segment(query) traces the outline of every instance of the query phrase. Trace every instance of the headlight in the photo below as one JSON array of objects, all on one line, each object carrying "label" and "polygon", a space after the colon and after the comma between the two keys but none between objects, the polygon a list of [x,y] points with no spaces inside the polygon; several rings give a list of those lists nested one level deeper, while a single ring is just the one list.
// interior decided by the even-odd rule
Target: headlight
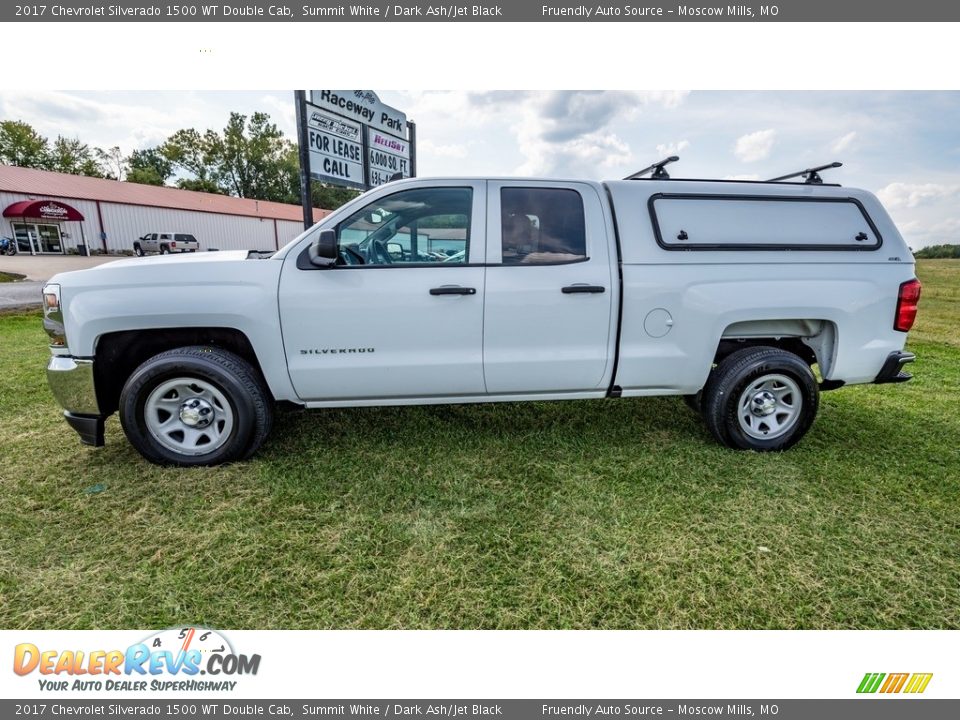
[{"label": "headlight", "polygon": [[43,287],[43,310],[44,314],[43,325],[46,332],[51,338],[50,345],[61,347],[66,346],[66,341],[60,295],[60,286],[56,284],[49,284]]}]

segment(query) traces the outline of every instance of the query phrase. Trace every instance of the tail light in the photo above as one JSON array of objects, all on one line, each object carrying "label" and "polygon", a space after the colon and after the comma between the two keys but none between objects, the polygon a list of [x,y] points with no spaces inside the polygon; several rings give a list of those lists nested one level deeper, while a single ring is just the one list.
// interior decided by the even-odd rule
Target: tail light
[{"label": "tail light", "polygon": [[921,284],[919,280],[913,279],[900,284],[894,323],[894,329],[903,332],[907,332],[912,328],[917,314],[918,304],[921,292]]},{"label": "tail light", "polygon": [[172,242],[171,245],[172,248],[176,248],[177,246],[176,242]]}]

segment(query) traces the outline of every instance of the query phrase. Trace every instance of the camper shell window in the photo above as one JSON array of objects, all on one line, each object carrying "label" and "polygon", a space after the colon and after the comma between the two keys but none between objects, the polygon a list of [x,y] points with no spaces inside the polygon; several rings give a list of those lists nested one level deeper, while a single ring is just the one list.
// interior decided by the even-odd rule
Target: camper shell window
[{"label": "camper shell window", "polygon": [[853,198],[830,197],[685,194],[658,193],[649,197],[648,206],[657,243],[666,250],[876,250],[883,244],[880,234],[861,203]]}]

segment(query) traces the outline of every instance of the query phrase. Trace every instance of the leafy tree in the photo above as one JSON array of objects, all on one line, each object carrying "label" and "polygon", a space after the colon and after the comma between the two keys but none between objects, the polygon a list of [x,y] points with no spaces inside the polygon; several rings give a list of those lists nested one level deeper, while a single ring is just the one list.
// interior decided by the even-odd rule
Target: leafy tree
[{"label": "leafy tree", "polygon": [[50,150],[48,140],[35,131],[33,127],[23,121],[0,121],[0,163],[28,168],[47,169],[50,163]]},{"label": "leafy tree", "polygon": [[228,123],[221,133],[208,129],[203,135],[194,129],[179,130],[160,147],[161,154],[178,168],[193,177],[178,180],[178,185],[192,189],[216,190],[234,196],[286,202],[290,202],[291,171],[288,160],[292,145],[265,113],[255,113],[248,117],[239,113],[231,113]]},{"label": "leafy tree", "polygon": [[127,159],[127,181],[145,184],[163,186],[173,173],[173,163],[165,157],[157,147],[141,150],[134,150]]},{"label": "leafy tree", "polygon": [[207,145],[204,136],[194,129],[190,128],[177,131],[158,148],[158,152],[177,169],[190,174],[197,180],[214,182],[211,176]]},{"label": "leafy tree", "polygon": [[181,189],[198,191],[216,194],[225,194],[222,189],[217,183],[210,179],[188,178],[181,178],[176,181],[176,186]]},{"label": "leafy tree", "polygon": [[124,180],[127,169],[127,162],[125,157],[117,145],[106,150],[97,148],[96,152],[97,158],[103,173],[104,177],[115,180]]},{"label": "leafy tree", "polygon": [[69,174],[97,177],[103,176],[97,157],[97,152],[88,145],[76,138],[72,139],[58,136],[49,152],[46,169]]}]

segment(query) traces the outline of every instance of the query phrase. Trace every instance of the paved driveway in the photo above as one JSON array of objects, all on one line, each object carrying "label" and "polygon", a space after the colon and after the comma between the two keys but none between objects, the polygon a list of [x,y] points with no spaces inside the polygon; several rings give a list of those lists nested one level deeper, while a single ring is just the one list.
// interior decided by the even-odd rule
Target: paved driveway
[{"label": "paved driveway", "polygon": [[26,281],[0,283],[0,310],[25,307],[41,307],[41,292],[44,282]]},{"label": "paved driveway", "polygon": [[93,267],[120,258],[116,256],[98,256],[86,257],[65,255],[43,256],[34,256],[19,254],[14,256],[0,256],[0,271],[11,272],[26,276],[25,280],[17,282],[0,283],[0,310],[27,307],[39,307],[41,303],[41,290],[44,283],[56,273]]},{"label": "paved driveway", "polygon": [[[14,256],[0,256],[0,270],[25,275],[28,280],[45,281],[57,273],[94,267],[101,264],[122,258],[124,256],[97,256],[85,257],[69,255],[42,255],[34,256],[23,254],[18,254]],[[5,294],[5,290],[0,290],[0,294]]]}]

